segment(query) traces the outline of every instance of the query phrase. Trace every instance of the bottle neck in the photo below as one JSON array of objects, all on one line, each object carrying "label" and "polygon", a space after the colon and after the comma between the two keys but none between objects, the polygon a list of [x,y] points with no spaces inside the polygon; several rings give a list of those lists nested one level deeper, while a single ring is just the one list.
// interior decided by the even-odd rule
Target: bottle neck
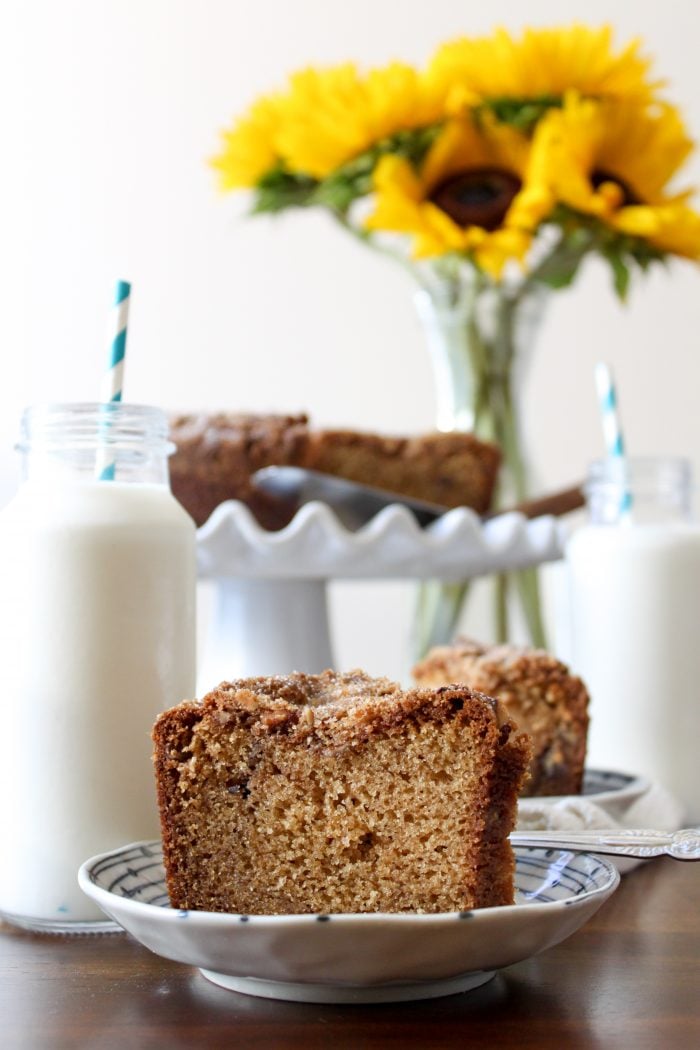
[{"label": "bottle neck", "polygon": [[20,439],[16,447],[23,459],[23,476],[25,480],[64,481],[88,481],[169,484],[168,457],[174,448],[168,439],[168,424],[165,414],[158,408],[120,403],[83,403],[31,406],[24,411],[21,423]]},{"label": "bottle neck", "polygon": [[666,523],[690,521],[692,516],[692,468],[690,462],[681,458],[611,458],[594,462],[590,467],[585,490],[592,524],[617,524],[625,522],[644,523]]}]

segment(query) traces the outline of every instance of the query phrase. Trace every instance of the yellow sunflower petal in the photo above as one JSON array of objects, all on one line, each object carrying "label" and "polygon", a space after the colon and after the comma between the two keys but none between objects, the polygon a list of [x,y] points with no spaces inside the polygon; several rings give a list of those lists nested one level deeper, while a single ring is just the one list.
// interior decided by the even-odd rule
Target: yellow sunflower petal
[{"label": "yellow sunflower petal", "polygon": [[386,138],[399,132],[434,123],[444,115],[444,96],[436,84],[408,65],[393,63],[364,75],[351,63],[323,70],[309,69],[294,74],[290,79],[289,89],[280,100],[282,118],[277,143],[286,164],[291,170],[322,178]]},{"label": "yellow sunflower petal", "polygon": [[556,203],[556,198],[549,188],[542,185],[526,183],[511,204],[506,217],[505,223],[509,229],[530,232],[535,231],[539,225],[549,217]]},{"label": "yellow sunflower petal", "polygon": [[423,198],[422,187],[414,171],[406,160],[396,156],[390,155],[381,159],[375,172],[375,183],[377,190],[374,211],[366,218],[365,227],[369,230],[383,230],[395,232],[413,232],[421,223],[419,206]]},{"label": "yellow sunflower petal", "polygon": [[431,255],[439,255],[451,252],[462,252],[468,247],[468,232],[459,227],[448,215],[430,201],[425,201],[421,207],[422,235],[416,244],[415,253],[421,257],[428,253],[424,250],[427,238],[432,245]]},{"label": "yellow sunflower petal", "polygon": [[526,137],[509,127],[486,119],[480,128],[470,119],[449,120],[427,154],[422,167],[422,175],[428,185],[433,186],[457,172],[470,168],[503,168],[522,178],[528,163],[530,146]]},{"label": "yellow sunflower petal", "polygon": [[693,149],[693,143],[687,134],[680,114],[676,108],[667,104],[655,106],[651,111],[641,111],[635,106],[619,104],[603,106],[602,115],[604,127],[598,159],[600,167],[615,174],[620,172],[638,196],[645,201],[660,200],[668,183],[683,164]]},{"label": "yellow sunflower petal", "polygon": [[414,201],[420,201],[424,195],[421,181],[410,164],[405,158],[394,155],[387,155],[381,158],[375,170],[374,177],[375,186],[381,191],[394,192],[401,194]]},{"label": "yellow sunflower petal", "polygon": [[550,188],[557,198],[577,210],[606,219],[626,203],[661,204],[668,201],[666,186],[693,148],[677,110],[670,106],[642,107],[625,102],[598,103],[569,95],[562,109],[551,109],[536,128],[528,172],[528,181],[532,184]]},{"label": "yellow sunflower petal", "polygon": [[365,227],[369,230],[405,233],[413,236],[413,257],[422,258],[443,254],[448,251],[458,251],[464,248],[464,233],[441,211],[424,198],[420,183],[408,162],[401,158],[388,155],[379,163],[375,177],[377,188],[375,208],[365,221]]},{"label": "yellow sunflower petal", "polygon": [[548,29],[527,29],[518,40],[502,28],[487,37],[457,39],[438,48],[427,73],[446,94],[453,112],[468,99],[530,99],[550,96],[561,97],[569,90],[578,90],[583,96],[648,100],[661,83],[649,80],[649,61],[640,54],[640,40],[632,40],[622,51],[614,49],[611,26],[595,28],[575,24],[568,27]]},{"label": "yellow sunflower petal", "polygon": [[211,160],[211,164],[219,173],[221,188],[225,190],[253,187],[263,175],[276,166],[279,160],[275,142],[279,124],[279,110],[276,95],[260,98],[231,130],[223,133],[223,151]]},{"label": "yellow sunflower petal", "polygon": [[682,256],[700,262],[700,216],[688,207],[674,203],[660,206],[631,206],[620,209],[612,221],[612,225],[622,232],[648,240],[655,247],[662,251]]},{"label": "yellow sunflower petal", "polygon": [[531,245],[531,238],[521,231],[503,229],[490,234],[475,248],[474,255],[479,266],[495,280],[500,280],[505,266],[512,260],[524,267],[525,258]]},{"label": "yellow sunflower petal", "polygon": [[569,96],[564,110],[553,109],[548,112],[536,129],[528,170],[529,180],[532,185],[549,187],[558,198],[573,207],[583,211],[596,211],[590,179],[603,130],[597,105],[590,101],[580,101]]}]

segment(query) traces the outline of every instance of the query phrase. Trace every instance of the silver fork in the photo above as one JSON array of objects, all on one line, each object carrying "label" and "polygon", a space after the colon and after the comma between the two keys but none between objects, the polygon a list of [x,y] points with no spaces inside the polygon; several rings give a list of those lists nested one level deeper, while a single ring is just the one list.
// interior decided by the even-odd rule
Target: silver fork
[{"label": "silver fork", "polygon": [[586,851],[595,853],[644,858],[666,855],[678,860],[689,861],[700,860],[700,828],[689,828],[670,833],[647,829],[596,829],[580,831],[513,831],[510,836],[510,843],[515,846],[568,849],[575,851]]}]

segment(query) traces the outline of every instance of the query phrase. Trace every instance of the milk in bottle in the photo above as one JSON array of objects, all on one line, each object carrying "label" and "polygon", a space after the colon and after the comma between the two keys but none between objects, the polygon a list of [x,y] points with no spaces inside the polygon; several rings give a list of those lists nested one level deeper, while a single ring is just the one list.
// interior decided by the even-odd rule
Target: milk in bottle
[{"label": "milk in bottle", "polygon": [[700,740],[700,527],[690,518],[690,466],[683,460],[631,459],[625,462],[605,461],[593,465],[587,491],[591,520],[572,535],[567,552],[572,597],[573,665],[589,687],[591,699],[588,764],[600,768],[617,769],[642,774],[670,788],[684,805],[688,821],[700,821],[700,766],[697,753]]},{"label": "milk in bottle", "polygon": [[[149,731],[158,712],[194,694],[194,524],[170,493],[167,468],[167,422],[158,409],[121,404],[52,406],[26,410],[20,447],[26,460],[25,479],[15,499],[0,515],[0,696],[5,747],[0,770],[0,828],[4,859],[0,869],[0,914],[29,928],[77,931],[106,918],[77,887],[76,868],[91,855],[136,840],[157,837],[158,831]],[[106,449],[114,465],[114,480],[95,480],[95,465]]]}]

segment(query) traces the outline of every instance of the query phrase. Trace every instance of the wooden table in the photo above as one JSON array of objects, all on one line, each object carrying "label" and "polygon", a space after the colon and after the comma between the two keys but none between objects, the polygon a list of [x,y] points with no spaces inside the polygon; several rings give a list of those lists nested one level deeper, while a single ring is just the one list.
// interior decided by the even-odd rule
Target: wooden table
[{"label": "wooden table", "polygon": [[468,1047],[619,1050],[692,1050],[700,1046],[700,865],[663,860],[651,863],[625,877],[619,890],[586,927],[554,949],[502,971],[492,982],[472,992],[433,1001],[379,1006],[324,1006],[291,1004],[247,997],[215,987],[195,971],[154,956],[126,935],[69,938],[32,935],[0,925],[0,1046],[5,1050],[58,1050],[88,1047],[93,1050],[236,1048],[362,1050],[377,1047],[417,1048]]}]

